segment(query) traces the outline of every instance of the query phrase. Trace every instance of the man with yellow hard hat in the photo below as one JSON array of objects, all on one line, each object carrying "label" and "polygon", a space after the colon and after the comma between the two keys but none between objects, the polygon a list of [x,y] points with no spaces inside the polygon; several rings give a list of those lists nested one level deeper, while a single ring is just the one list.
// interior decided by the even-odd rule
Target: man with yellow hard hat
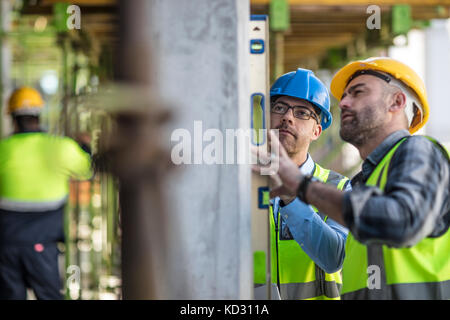
[{"label": "man with yellow hard hat", "polygon": [[84,179],[91,177],[90,156],[71,138],[51,136],[40,129],[39,116],[44,105],[39,91],[29,87],[22,87],[13,92],[10,98],[7,111],[12,117],[15,132],[7,138],[0,141],[0,299],[26,299],[26,288],[32,288],[37,299],[62,299],[61,291],[62,287],[58,269],[58,254],[57,241],[64,241],[63,226],[63,209],[67,199],[69,177]]},{"label": "man with yellow hard hat", "polygon": [[428,118],[429,110],[424,83],[410,67],[394,59],[380,57],[350,63],[337,72],[331,83],[331,92],[339,101],[341,112],[341,138],[355,146],[363,160],[362,171],[352,179],[353,191],[345,193],[299,173],[281,145],[278,175],[283,184],[272,190],[271,196],[282,195],[294,195],[350,229],[346,243],[346,254],[343,266],[343,276],[342,299],[450,299],[450,165],[448,152],[436,141],[430,137],[410,135],[423,126]]}]

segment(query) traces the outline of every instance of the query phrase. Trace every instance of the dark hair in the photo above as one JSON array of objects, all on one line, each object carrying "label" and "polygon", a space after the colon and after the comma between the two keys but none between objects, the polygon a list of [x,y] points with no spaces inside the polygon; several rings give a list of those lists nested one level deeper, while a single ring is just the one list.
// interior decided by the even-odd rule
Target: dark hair
[{"label": "dark hair", "polygon": [[313,104],[312,105],[316,114],[320,117],[322,112],[320,108]]},{"label": "dark hair", "polygon": [[13,115],[13,119],[17,124],[19,131],[20,132],[24,132],[35,131],[36,126],[39,126],[39,116],[31,115]]}]

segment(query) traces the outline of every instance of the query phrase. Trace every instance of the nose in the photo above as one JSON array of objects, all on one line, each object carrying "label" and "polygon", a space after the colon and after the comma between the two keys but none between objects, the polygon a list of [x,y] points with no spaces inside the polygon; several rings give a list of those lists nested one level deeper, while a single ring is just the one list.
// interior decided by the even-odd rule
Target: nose
[{"label": "nose", "polygon": [[350,108],[351,104],[351,100],[349,96],[350,95],[346,95],[345,97],[341,99],[338,105],[341,110],[347,109]]},{"label": "nose", "polygon": [[294,112],[292,108],[289,108],[289,109],[282,117],[281,119],[284,123],[285,121],[290,123],[291,124],[295,123],[294,122],[295,117],[294,116],[293,112]]}]

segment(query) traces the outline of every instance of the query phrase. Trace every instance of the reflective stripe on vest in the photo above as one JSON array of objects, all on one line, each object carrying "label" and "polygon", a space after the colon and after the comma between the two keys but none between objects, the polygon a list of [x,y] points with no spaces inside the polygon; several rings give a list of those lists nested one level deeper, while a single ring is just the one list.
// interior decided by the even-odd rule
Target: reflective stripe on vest
[{"label": "reflective stripe on vest", "polygon": [[[339,299],[339,294],[341,289],[342,283],[340,270],[331,274],[326,273],[314,263],[295,240],[291,239],[282,239],[278,235],[278,254],[277,256],[275,224],[273,208],[274,207],[270,206],[271,244],[271,261],[272,279],[273,285],[277,285],[277,257],[278,261],[280,282],[280,295],[282,299],[298,300],[299,299]],[[314,176],[326,183],[342,188],[348,180],[348,178],[315,164]],[[281,230],[280,216],[278,214],[278,230]]]},{"label": "reflective stripe on vest", "polygon": [[[390,299],[397,300],[432,300],[449,299],[450,295],[450,280],[439,282],[413,283],[398,283],[389,285],[384,288],[387,289],[386,295],[390,295]],[[359,290],[342,294],[342,299],[347,300],[372,300],[376,299],[376,296],[381,296],[372,289],[368,289],[367,287]]]},{"label": "reflective stripe on vest", "polygon": [[4,198],[0,198],[0,208],[7,211],[28,212],[41,212],[55,210],[59,208],[64,205],[67,201],[67,196],[66,196],[58,200],[52,201],[43,201],[39,202],[33,201],[14,201]]},{"label": "reflective stripe on vest", "polygon": [[[387,246],[378,244],[364,245],[360,243],[349,233],[347,238],[346,249],[346,256],[343,267],[343,278],[342,299],[450,299],[450,261],[449,257],[450,247],[450,228],[445,234],[437,238],[426,238],[410,248],[391,248]],[[396,150],[407,138],[404,138],[394,146],[380,162],[369,177],[365,185],[377,186],[383,191],[387,180],[389,164]],[[432,138],[432,142],[436,143]]]}]

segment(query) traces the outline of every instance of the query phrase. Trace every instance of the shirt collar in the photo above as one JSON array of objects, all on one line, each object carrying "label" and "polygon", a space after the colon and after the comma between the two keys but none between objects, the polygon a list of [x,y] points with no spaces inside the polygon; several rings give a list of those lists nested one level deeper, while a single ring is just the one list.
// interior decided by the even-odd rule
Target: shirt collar
[{"label": "shirt collar", "polygon": [[362,165],[362,172],[365,179],[367,179],[373,170],[383,158],[390,149],[399,141],[403,138],[410,135],[406,129],[396,131],[383,140],[383,142],[376,147],[368,156]]},{"label": "shirt collar", "polygon": [[315,164],[308,152],[306,161],[299,167],[301,173],[305,175],[312,174],[314,170],[315,166]]}]

